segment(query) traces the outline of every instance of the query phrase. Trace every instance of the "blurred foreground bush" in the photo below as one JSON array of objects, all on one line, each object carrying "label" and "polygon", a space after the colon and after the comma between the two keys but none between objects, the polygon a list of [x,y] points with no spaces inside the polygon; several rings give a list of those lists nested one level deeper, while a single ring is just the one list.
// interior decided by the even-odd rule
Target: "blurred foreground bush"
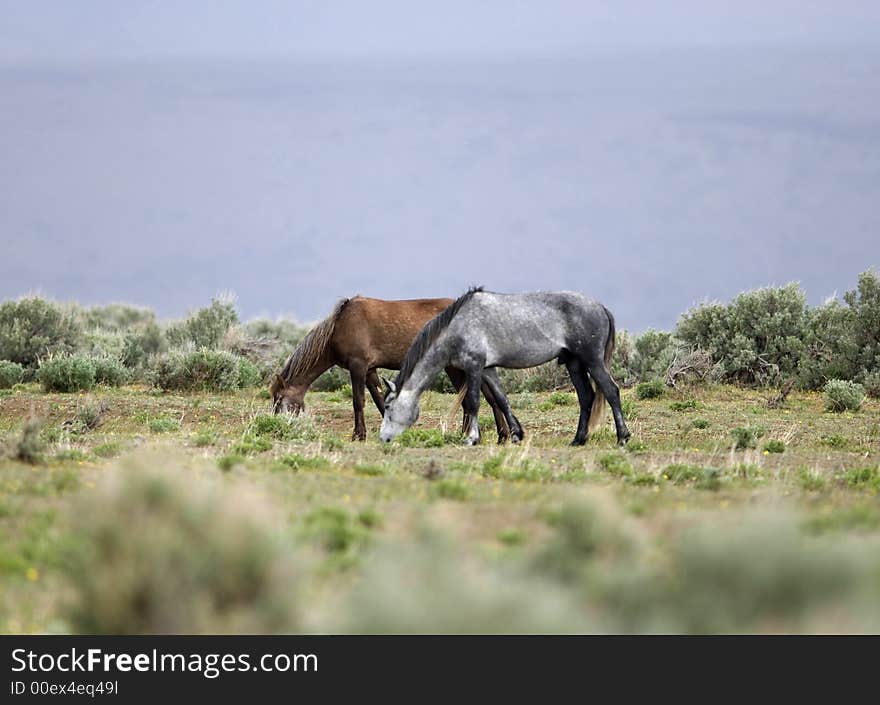
[{"label": "blurred foreground bush", "polygon": [[[64,559],[73,594],[68,615],[73,629],[83,634],[283,633],[298,630],[300,623],[296,585],[297,572],[292,567],[290,551],[279,546],[272,509],[240,493],[233,493],[192,473],[159,471],[146,465],[122,467],[103,488],[81,499],[72,512],[74,530]],[[155,465],[166,464],[157,458]]]}]

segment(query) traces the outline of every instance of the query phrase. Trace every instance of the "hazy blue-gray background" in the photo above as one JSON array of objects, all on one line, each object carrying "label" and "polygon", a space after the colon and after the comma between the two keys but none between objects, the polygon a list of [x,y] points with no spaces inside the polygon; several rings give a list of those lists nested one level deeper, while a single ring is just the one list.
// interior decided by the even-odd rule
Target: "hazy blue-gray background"
[{"label": "hazy blue-gray background", "polygon": [[0,2],[0,299],[34,290],[87,304],[123,300],[154,306],[162,316],[179,316],[224,289],[236,291],[243,315],[293,313],[303,321],[323,316],[337,297],[357,293],[393,298],[454,295],[475,282],[496,290],[577,289],[601,299],[615,312],[622,328],[671,327],[682,310],[703,298],[727,298],[744,289],[798,279],[815,302],[854,285],[857,273],[880,261],[880,2],[606,2],[148,2],[144,1]]}]

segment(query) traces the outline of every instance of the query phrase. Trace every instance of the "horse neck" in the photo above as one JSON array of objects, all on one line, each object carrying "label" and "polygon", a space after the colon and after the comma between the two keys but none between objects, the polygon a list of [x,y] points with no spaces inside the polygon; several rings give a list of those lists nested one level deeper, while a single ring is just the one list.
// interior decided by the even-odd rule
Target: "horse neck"
[{"label": "horse neck", "polygon": [[445,368],[448,364],[451,351],[447,336],[442,334],[425,353],[415,366],[409,378],[404,384],[404,389],[414,393],[416,400],[424,393],[438,373]]},{"label": "horse neck", "polygon": [[286,387],[299,391],[304,395],[305,393],[318,377],[335,363],[331,358],[329,354],[325,353],[316,362],[311,368],[292,377],[286,382]]}]

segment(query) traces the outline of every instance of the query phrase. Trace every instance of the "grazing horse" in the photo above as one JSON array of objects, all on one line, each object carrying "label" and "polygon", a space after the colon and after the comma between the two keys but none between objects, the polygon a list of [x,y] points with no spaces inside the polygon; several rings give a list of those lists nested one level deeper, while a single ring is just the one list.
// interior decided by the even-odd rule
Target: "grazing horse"
[{"label": "grazing horse", "polygon": [[[588,433],[600,424],[606,398],[612,408],[619,445],[624,445],[630,436],[622,414],[619,391],[608,369],[615,343],[615,325],[613,316],[604,306],[577,293],[563,292],[545,292],[522,294],[497,294],[474,288],[459,298],[426,326],[414,340],[393,383],[389,383],[385,400],[386,410],[380,430],[381,441],[389,441],[414,423],[418,417],[418,400],[437,371],[451,365],[466,374],[466,389],[462,406],[472,420],[467,439],[472,443],[479,441],[479,427],[474,423],[479,405],[480,382],[486,367],[530,368],[554,359],[566,366],[577,393],[580,406],[579,423],[572,445],[584,445]],[[507,399],[495,395],[504,413],[510,413]]]},{"label": "grazing horse", "polygon": [[[390,301],[357,296],[338,302],[329,316],[313,327],[289,358],[269,386],[275,413],[292,412],[297,414],[305,409],[304,395],[318,376],[335,364],[350,371],[355,424],[352,440],[366,440],[364,409],[366,387],[380,413],[384,415],[385,405],[376,368],[398,369],[412,341],[425,324],[454,301],[449,298]],[[510,412],[503,414],[496,401],[498,395],[506,399],[496,374],[490,369],[482,382],[482,390],[494,413],[499,443],[510,438],[521,441],[523,434],[520,424]],[[446,371],[457,391],[464,388],[465,375],[459,370],[447,365]],[[462,427],[468,427],[477,421],[465,415]],[[507,422],[508,417],[514,420],[513,425]]]}]

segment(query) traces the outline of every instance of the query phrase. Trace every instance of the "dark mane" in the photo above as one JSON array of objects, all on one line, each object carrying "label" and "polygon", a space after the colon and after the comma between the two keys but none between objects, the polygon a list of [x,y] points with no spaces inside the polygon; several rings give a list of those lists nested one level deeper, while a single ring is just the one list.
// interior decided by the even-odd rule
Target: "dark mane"
[{"label": "dark mane", "polygon": [[443,331],[447,328],[452,320],[465,303],[469,301],[475,293],[482,292],[484,287],[472,287],[426,324],[413,341],[405,356],[395,380],[397,390],[409,379],[417,364]]},{"label": "dark mane", "polygon": [[287,360],[278,377],[273,381],[270,391],[273,395],[284,385],[289,384],[294,377],[307,372],[315,365],[324,353],[328,345],[334,330],[337,319],[350,299],[345,298],[338,301],[330,315],[313,327]]}]

